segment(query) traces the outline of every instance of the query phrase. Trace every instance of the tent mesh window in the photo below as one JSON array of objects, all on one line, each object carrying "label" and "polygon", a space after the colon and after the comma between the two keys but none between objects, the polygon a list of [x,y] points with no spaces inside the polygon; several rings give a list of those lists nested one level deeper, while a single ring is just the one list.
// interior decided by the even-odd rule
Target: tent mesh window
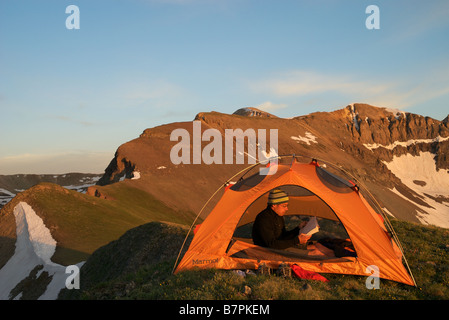
[{"label": "tent mesh window", "polygon": [[335,192],[342,193],[347,193],[354,192],[352,188],[356,185],[350,183],[350,182],[326,170],[321,167],[316,167],[316,172],[318,177],[322,183]]},{"label": "tent mesh window", "polygon": [[[234,191],[246,191],[256,186],[262,182],[266,178],[269,176],[273,179],[284,174],[288,169],[288,167],[278,167],[275,173],[267,175],[267,169],[265,166],[260,165],[252,168],[240,178],[238,182],[233,185],[230,189]],[[253,171],[255,170],[257,172],[248,177],[244,176],[249,173],[249,171]]]},{"label": "tent mesh window", "polygon": [[231,187],[231,190],[236,191],[245,191],[250,189],[254,187],[264,180],[263,179],[267,176],[265,176],[258,173],[254,174],[248,178],[239,180],[238,182]]}]

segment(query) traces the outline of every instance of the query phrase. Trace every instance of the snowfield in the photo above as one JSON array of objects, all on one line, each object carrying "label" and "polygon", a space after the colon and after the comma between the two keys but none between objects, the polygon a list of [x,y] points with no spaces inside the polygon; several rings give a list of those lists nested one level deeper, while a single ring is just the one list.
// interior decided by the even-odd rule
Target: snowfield
[{"label": "snowfield", "polygon": [[[423,224],[430,224],[446,228],[449,228],[449,199],[449,172],[446,170],[437,170],[434,159],[435,155],[429,152],[422,152],[417,156],[413,156],[409,154],[403,155],[399,157],[396,155],[390,163],[384,162],[388,169],[408,187],[415,192],[428,204],[432,207],[421,206],[415,203],[423,212],[417,212],[417,216]],[[410,202],[411,200],[403,196],[395,187],[392,191]],[[445,197],[446,201],[438,202],[430,197],[438,198]]]},{"label": "snowfield", "polygon": [[428,143],[441,142],[449,140],[449,136],[445,138],[443,138],[439,136],[433,139],[414,139],[403,142],[399,141],[395,141],[395,142],[389,145],[384,145],[375,143],[373,144],[363,144],[367,149],[371,150],[379,148],[383,148],[391,150],[398,146],[408,147],[408,146],[416,144],[424,143]]},{"label": "snowfield", "polygon": [[[66,278],[71,274],[66,274],[66,267],[52,262],[51,260],[56,248],[56,242],[42,220],[26,202],[20,202],[14,209],[14,213],[16,224],[16,232],[17,236],[15,253],[0,271],[0,300],[15,299],[20,299],[22,292],[15,296],[10,296],[11,292],[19,283],[30,275],[30,272],[38,266],[43,266],[35,277],[38,278],[43,272],[47,272],[52,279],[45,292],[38,298],[42,300],[52,300],[56,299],[61,289],[65,287]],[[83,262],[76,265],[80,268]]]}]

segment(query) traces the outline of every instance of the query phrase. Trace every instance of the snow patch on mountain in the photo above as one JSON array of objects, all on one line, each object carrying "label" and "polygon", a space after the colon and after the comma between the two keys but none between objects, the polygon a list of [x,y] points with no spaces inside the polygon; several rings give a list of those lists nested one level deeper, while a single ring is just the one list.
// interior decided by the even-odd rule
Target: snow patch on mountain
[{"label": "snow patch on mountain", "polygon": [[391,144],[387,145],[377,144],[378,143],[370,144],[363,144],[366,148],[371,150],[376,149],[381,147],[386,149],[393,150],[395,147],[400,146],[407,147],[416,144],[424,143],[428,143],[441,142],[449,140],[449,136],[444,138],[440,136],[437,137],[432,139],[412,139],[404,142],[398,141],[396,141]]},{"label": "snow patch on mountain", "polygon": [[22,192],[33,186],[42,182],[48,182],[57,184],[67,189],[86,194],[88,188],[94,185],[99,181],[101,177],[100,175],[86,174],[87,175],[76,173],[69,174],[57,175],[47,175],[21,174],[5,176],[0,176],[0,209],[15,197],[17,193]]},{"label": "snow patch on mountain", "polygon": [[[50,261],[56,249],[56,242],[42,220],[28,204],[24,202],[20,202],[14,209],[14,213],[16,224],[16,232],[17,236],[15,253],[0,271],[0,299],[3,300],[20,298],[21,293],[11,297],[11,291],[23,280],[29,276],[32,270],[39,266],[43,266],[39,273],[47,272],[52,279],[45,292],[38,298],[42,300],[52,300],[56,299],[61,289],[65,287],[65,282],[68,276],[66,273],[66,267]],[[81,263],[77,265],[79,267],[84,263]]]},{"label": "snow patch on mountain", "polygon": [[309,132],[305,132],[305,137],[298,135],[298,137],[294,136],[291,136],[291,139],[297,141],[298,143],[300,142],[304,142],[308,145],[311,145],[311,142],[315,143],[319,143],[315,140],[318,139],[313,134]]},{"label": "snow patch on mountain", "polygon": [[398,109],[392,108],[386,108],[384,109],[388,112],[391,112],[395,117],[398,121],[401,117],[406,118],[406,112]]},{"label": "snow patch on mountain", "polygon": [[393,214],[385,207],[383,207],[382,210],[389,215],[394,218],[395,217],[394,214]]},{"label": "snow patch on mountain", "polygon": [[139,171],[133,171],[131,180],[136,180],[140,179],[141,176]]},{"label": "snow patch on mountain", "polygon": [[353,121],[353,123],[357,131],[360,133],[360,125],[358,121],[358,113],[355,109],[355,108],[354,104],[350,104],[351,113],[351,117]]},{"label": "snow patch on mountain", "polygon": [[87,190],[87,188],[94,185],[100,180],[101,176],[96,176],[98,177],[91,177],[93,178],[87,177],[81,179],[78,181],[82,184],[70,185],[64,185],[63,187],[67,189],[76,191],[80,193],[84,193],[85,194]]},{"label": "snow patch on mountain", "polygon": [[[422,197],[431,208],[414,203],[423,211],[417,213],[418,217],[423,224],[431,224],[449,229],[449,172],[443,169],[437,170],[434,159],[435,155],[429,152],[421,152],[418,157],[409,154],[398,156],[394,156],[391,162],[384,162],[388,169],[408,187]],[[404,197],[399,191],[394,188],[393,192],[410,201],[410,199]],[[436,199],[440,199],[438,202]]]},{"label": "snow patch on mountain", "polygon": [[0,189],[0,208],[5,205],[12,199],[17,195],[5,189],[1,188]]},{"label": "snow patch on mountain", "polygon": [[[261,150],[262,153],[265,158],[265,159],[269,159],[274,158],[279,156],[277,150],[275,148],[271,147],[270,146],[270,150],[268,152],[264,150]],[[260,158],[259,160],[261,160]]]}]

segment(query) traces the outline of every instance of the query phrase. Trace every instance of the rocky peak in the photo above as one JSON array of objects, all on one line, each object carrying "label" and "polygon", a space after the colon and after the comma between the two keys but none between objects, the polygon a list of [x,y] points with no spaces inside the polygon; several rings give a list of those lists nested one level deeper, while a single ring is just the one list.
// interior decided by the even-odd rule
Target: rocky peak
[{"label": "rocky peak", "polygon": [[254,117],[273,118],[277,118],[277,117],[269,113],[253,107],[244,107],[246,108],[241,108],[236,111],[232,114],[237,115],[238,115],[250,117]]},{"label": "rocky peak", "polygon": [[445,123],[431,118],[394,109],[380,108],[364,104],[357,104],[355,103],[347,106],[344,110],[346,115],[346,125],[356,140],[365,144],[370,144],[389,145],[395,142],[405,142],[410,140],[423,139],[436,139],[438,136],[445,137],[449,136],[449,131]]}]

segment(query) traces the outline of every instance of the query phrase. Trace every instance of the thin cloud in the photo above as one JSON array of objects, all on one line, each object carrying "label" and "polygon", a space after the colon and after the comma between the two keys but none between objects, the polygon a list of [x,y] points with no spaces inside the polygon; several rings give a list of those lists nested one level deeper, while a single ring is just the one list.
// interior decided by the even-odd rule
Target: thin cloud
[{"label": "thin cloud", "polygon": [[342,75],[328,74],[317,72],[300,70],[283,73],[266,80],[261,80],[251,81],[249,85],[250,89],[256,93],[274,96],[279,99],[296,98],[305,98],[309,99],[313,97],[323,96],[332,97],[343,97],[349,101],[364,101],[378,106],[395,107],[405,109],[431,100],[445,95],[449,93],[449,87],[446,85],[449,81],[449,67],[440,66],[440,70],[437,72],[428,70],[429,74],[421,74],[414,78],[399,77],[395,78],[391,77],[387,80],[379,78],[371,78],[367,80],[355,75]]},{"label": "thin cloud", "polygon": [[270,93],[280,97],[297,96],[303,96],[313,94],[329,92],[334,92],[351,95],[363,93],[370,96],[380,94],[386,91],[390,88],[391,84],[383,83],[383,84],[360,80],[353,77],[324,74],[311,71],[303,71],[299,70],[282,74],[277,77],[262,81],[255,81],[250,84],[252,91]]},{"label": "thin cloud", "polygon": [[255,108],[268,112],[272,112],[277,110],[286,108],[287,106],[287,104],[279,104],[273,103],[270,101],[266,101],[261,104],[256,106]]},{"label": "thin cloud", "polygon": [[118,95],[117,93],[118,101],[122,102],[120,105],[121,108],[137,107],[143,105],[148,105],[157,107],[168,106],[178,101],[181,101],[190,95],[189,91],[178,85],[164,80],[157,80],[149,82],[134,82],[123,85],[122,87],[117,89]]},{"label": "thin cloud", "polygon": [[396,85],[388,92],[386,92],[386,96],[390,95],[392,98],[396,99],[397,106],[405,109],[419,105],[423,105],[430,102],[431,100],[443,97],[449,94],[449,86],[447,85],[449,82],[449,63],[440,63],[436,68],[428,68],[423,72],[417,73],[415,77],[407,78],[401,78],[396,80]]},{"label": "thin cloud", "polygon": [[437,2],[420,2],[420,6],[419,9],[409,10],[406,7],[401,13],[401,18],[395,21],[398,25],[392,25],[391,28],[396,32],[391,32],[391,40],[396,42],[399,41],[403,41],[413,39],[424,36],[441,28],[449,26],[449,22],[448,18],[449,14],[449,2],[445,1],[439,1]]},{"label": "thin cloud", "polygon": [[59,115],[60,116],[56,116],[52,117],[54,118],[61,121],[68,122],[76,124],[79,124],[85,127],[90,127],[95,126],[95,123],[89,121],[81,120],[76,119],[72,117]]}]

